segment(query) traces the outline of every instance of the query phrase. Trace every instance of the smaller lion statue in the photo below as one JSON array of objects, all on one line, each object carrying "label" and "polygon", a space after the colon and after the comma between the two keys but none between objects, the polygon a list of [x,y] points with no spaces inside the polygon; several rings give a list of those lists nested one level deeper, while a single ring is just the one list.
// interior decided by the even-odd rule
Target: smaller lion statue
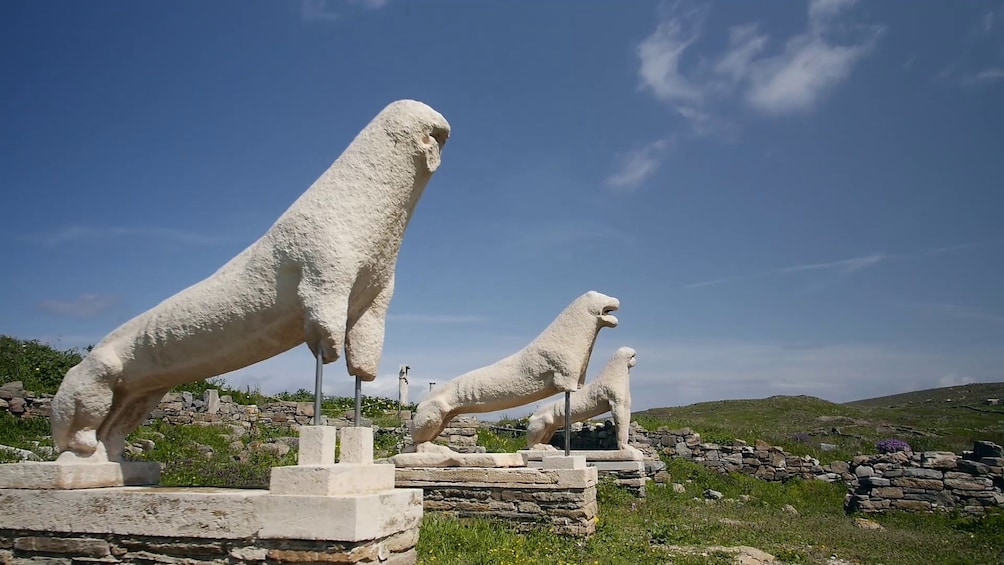
[{"label": "smaller lion statue", "polygon": [[417,452],[436,451],[438,447],[428,443],[435,439],[456,415],[468,413],[481,413],[510,408],[541,400],[559,392],[576,390],[583,384],[588,363],[598,332],[605,327],[616,327],[618,320],[610,313],[620,308],[618,299],[590,290],[576,299],[536,338],[523,349],[491,365],[471,371],[438,386],[418,405],[413,419],[412,436]]},{"label": "smaller lion statue", "polygon": [[[596,379],[570,395],[571,421],[578,422],[611,411],[617,434],[617,447],[621,450],[631,450],[636,449],[628,445],[628,435],[631,412],[631,400],[629,388],[629,370],[636,365],[636,351],[629,347],[621,347],[613,354]],[[558,429],[565,425],[565,406],[564,399],[541,407],[530,417],[527,430],[527,448],[534,449],[540,444],[547,444]]]}]

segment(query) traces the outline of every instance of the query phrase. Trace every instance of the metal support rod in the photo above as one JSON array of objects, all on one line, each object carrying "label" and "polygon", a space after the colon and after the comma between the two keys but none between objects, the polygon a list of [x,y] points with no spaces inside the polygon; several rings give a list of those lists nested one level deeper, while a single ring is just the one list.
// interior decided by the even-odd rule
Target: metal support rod
[{"label": "metal support rod", "polygon": [[320,344],[318,344],[316,357],[315,380],[314,416],[314,425],[321,425],[322,386],[323,374],[323,362],[322,349]]},{"label": "metal support rod", "polygon": [[360,427],[361,423],[361,386],[362,380],[357,376],[355,379],[355,394],[354,427]]},{"label": "metal support rod", "polygon": [[571,438],[571,425],[570,402],[570,392],[566,391],[565,394],[565,420],[564,424],[565,430],[564,436],[565,444],[565,456],[570,456]]}]

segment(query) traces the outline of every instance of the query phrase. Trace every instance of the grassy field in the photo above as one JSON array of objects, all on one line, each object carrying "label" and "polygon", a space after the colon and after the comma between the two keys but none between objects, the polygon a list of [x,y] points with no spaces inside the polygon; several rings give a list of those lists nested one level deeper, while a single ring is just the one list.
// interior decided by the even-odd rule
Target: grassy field
[{"label": "grassy field", "polygon": [[[603,483],[599,491],[600,517],[595,535],[587,540],[557,537],[541,531],[523,535],[504,523],[482,520],[462,520],[427,514],[419,542],[420,563],[462,565],[515,564],[595,564],[733,563],[737,557],[715,547],[749,546],[772,554],[782,563],[949,564],[1004,563],[1004,514],[998,513],[979,520],[949,516],[893,514],[873,518],[882,526],[881,530],[862,529],[842,509],[844,486],[816,481],[769,483],[742,475],[720,476],[696,464],[674,459],[668,462],[673,479],[684,484],[687,492],[677,493],[667,486],[651,486],[646,500],[637,499],[615,486]],[[701,495],[707,487],[723,492],[725,499],[709,504]]]},{"label": "grassy field", "polygon": [[[872,518],[884,529],[861,529],[843,510],[844,485],[811,481],[769,483],[743,475],[722,476],[683,460],[666,460],[673,481],[684,485],[685,493],[660,485],[650,485],[648,498],[640,500],[611,484],[600,485],[598,533],[587,540],[554,536],[543,530],[521,535],[505,522],[457,519],[427,513],[419,542],[420,564],[577,564],[734,563],[737,557],[726,550],[744,545],[772,554],[782,563],[953,564],[1004,563],[1004,511],[977,519],[945,514],[923,515],[892,513]],[[635,419],[648,429],[688,427],[700,432],[705,440],[720,442],[762,439],[797,454],[811,454],[826,462],[875,451],[875,441],[892,437],[906,440],[915,449],[968,450],[976,438],[1004,443],[1004,407],[986,405],[986,398],[1004,398],[1004,382],[937,389],[841,404],[810,397],[782,397],[702,403],[684,407],[649,410],[635,414]],[[161,423],[136,430],[129,440],[150,440],[154,446],[138,458],[165,462],[163,484],[265,488],[270,466],[295,464],[296,448],[282,456],[259,450],[239,463],[230,426],[172,426]],[[0,414],[0,444],[31,449],[33,440],[51,446],[47,421]],[[493,451],[513,451],[523,447],[524,438],[479,429],[479,443]],[[280,432],[266,427],[250,429],[242,443],[270,441]],[[724,500],[708,503],[703,496],[705,488],[723,492]],[[821,451],[819,443],[837,444],[836,451]],[[340,404],[329,409],[343,412]]]},{"label": "grassy field", "polygon": [[[661,408],[634,413],[634,419],[648,429],[689,427],[700,432],[706,441],[729,442],[736,438],[751,442],[760,439],[785,448],[795,454],[810,454],[825,462],[837,459],[847,460],[855,454],[875,452],[875,442],[888,438],[897,438],[908,442],[914,450],[944,450],[958,453],[971,448],[974,440],[988,440],[1004,445],[1004,406],[987,406],[986,398],[1004,398],[1004,383],[990,383],[936,389],[840,404],[806,396],[779,396],[754,400],[727,400],[695,404],[683,407]],[[836,445],[836,451],[823,451],[819,446],[820,442]]]}]

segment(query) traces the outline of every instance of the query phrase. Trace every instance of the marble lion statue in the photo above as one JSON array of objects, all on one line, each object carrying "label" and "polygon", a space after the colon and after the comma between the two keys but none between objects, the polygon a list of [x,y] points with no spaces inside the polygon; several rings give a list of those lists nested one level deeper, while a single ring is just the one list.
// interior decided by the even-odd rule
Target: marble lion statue
[{"label": "marble lion statue", "polygon": [[417,451],[436,451],[438,447],[428,443],[435,439],[456,415],[468,413],[481,413],[510,408],[537,401],[562,391],[573,391],[583,384],[590,356],[599,331],[605,327],[616,327],[618,320],[610,313],[620,308],[618,299],[590,290],[576,299],[536,338],[523,349],[491,365],[470,371],[434,388],[426,399],[419,404],[413,417],[412,436]]},{"label": "marble lion statue", "polygon": [[121,325],[100,341],[82,361],[68,371],[52,402],[53,438],[62,460],[108,461],[121,459],[125,436],[141,424],[169,388],[236,370],[272,357],[304,343],[327,364],[339,359],[344,349],[348,373],[368,382],[376,378],[382,351],[386,315],[394,288],[395,266],[403,235],[428,181],[439,166],[443,147],[451,129],[444,116],[419,101],[401,100],[387,105],[355,138],[327,170],[279,217],[263,236],[207,278],[183,290]]},{"label": "marble lion statue", "polygon": [[[631,400],[629,388],[629,370],[636,365],[636,351],[629,347],[620,347],[611,357],[603,368],[598,377],[570,395],[571,422],[578,422],[611,411],[617,434],[617,445],[620,450],[636,449],[628,445],[628,436],[631,413]],[[541,407],[530,417],[527,429],[527,444],[530,449],[540,448],[542,444],[548,444],[555,432],[565,424],[565,403],[563,399]],[[552,447],[548,445],[544,449]]]}]

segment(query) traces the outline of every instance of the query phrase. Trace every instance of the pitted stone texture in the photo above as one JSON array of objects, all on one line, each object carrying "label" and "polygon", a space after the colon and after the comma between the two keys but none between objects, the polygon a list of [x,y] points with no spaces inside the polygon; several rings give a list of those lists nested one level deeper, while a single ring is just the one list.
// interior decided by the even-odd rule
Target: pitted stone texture
[{"label": "pitted stone texture", "polygon": [[409,99],[388,104],[357,136],[327,170],[286,210],[264,235],[206,279],[183,290],[117,328],[100,341],[79,364],[69,370],[52,402],[53,437],[58,450],[74,452],[78,457],[120,460],[125,436],[141,424],[170,388],[249,366],[305,343],[328,364],[340,358],[343,348],[349,373],[365,381],[375,380],[382,353],[386,313],[393,293],[395,266],[404,233],[425,186],[440,163],[441,151],[451,129],[445,118],[427,105]]},{"label": "pitted stone texture", "polygon": [[395,485],[394,467],[387,465],[338,463],[332,465],[275,467],[271,469],[270,493],[276,495],[334,496],[374,492],[393,489]]},{"label": "pitted stone texture", "polygon": [[0,529],[6,529],[99,534],[148,535],[155,536],[229,539],[254,537],[260,528],[255,502],[268,495],[268,491],[204,488],[118,487],[96,489],[56,490],[0,489]]},{"label": "pitted stone texture", "polygon": [[571,455],[567,456],[561,455],[554,455],[552,456],[547,456],[542,459],[542,468],[547,470],[554,469],[586,469],[586,458],[582,456]]},{"label": "pitted stone texture", "polygon": [[313,466],[334,464],[337,439],[337,429],[332,426],[302,426],[299,431],[298,450],[298,465],[308,465]]},{"label": "pitted stone texture", "polygon": [[468,372],[434,388],[418,406],[413,418],[412,438],[415,444],[432,441],[438,436],[452,417],[461,414],[490,412],[519,406],[540,400],[562,391],[575,391],[583,384],[590,356],[598,333],[603,327],[616,327],[617,319],[610,313],[620,308],[618,299],[594,291],[590,291],[577,298],[559,314],[553,322],[525,348],[493,364]]},{"label": "pitted stone texture", "polygon": [[361,464],[371,464],[373,461],[373,432],[372,428],[362,427],[345,427],[340,430],[340,435],[341,439],[339,461],[340,463]]},{"label": "pitted stone texture", "polygon": [[421,522],[423,511],[421,490],[412,488],[396,488],[389,491],[341,496],[283,496],[271,495],[257,500],[263,524],[257,537],[264,539],[338,540],[355,541],[380,538],[398,532],[418,527]]},{"label": "pitted stone texture", "polygon": [[133,462],[71,463],[58,462],[28,462],[0,465],[0,488],[23,489],[81,489],[144,485],[156,485],[160,480],[160,462]]},{"label": "pitted stone texture", "polygon": [[484,453],[464,454],[456,453],[451,450],[398,454],[386,460],[399,468],[420,467],[459,467],[468,468],[473,467],[500,468],[525,467],[524,460],[519,454],[511,453]]},{"label": "pitted stone texture", "polygon": [[[573,456],[584,456],[588,463],[603,461],[643,461],[644,455],[640,450],[634,449],[627,450],[573,450],[569,453]],[[540,461],[546,456],[552,456],[556,454],[563,454],[563,451],[551,449],[553,450],[521,450],[517,452],[529,465],[529,461]]]},{"label": "pitted stone texture", "polygon": [[[629,445],[629,426],[631,414],[631,399],[629,387],[630,368],[636,365],[636,351],[629,347],[620,347],[611,357],[595,379],[570,395],[571,421],[579,422],[611,411],[616,430],[618,450],[625,451],[635,449]],[[548,443],[558,429],[563,427],[565,422],[565,400],[561,399],[541,407],[530,417],[527,429],[527,447]]]}]

